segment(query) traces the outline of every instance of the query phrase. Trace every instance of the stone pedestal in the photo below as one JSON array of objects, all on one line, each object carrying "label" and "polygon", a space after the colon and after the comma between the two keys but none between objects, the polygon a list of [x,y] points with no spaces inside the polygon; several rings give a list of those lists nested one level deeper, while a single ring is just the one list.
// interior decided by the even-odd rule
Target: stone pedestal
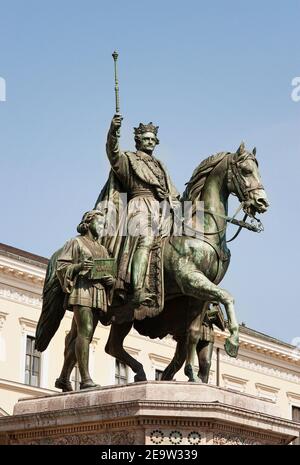
[{"label": "stone pedestal", "polygon": [[297,424],[281,417],[277,407],[271,402],[247,395],[209,385],[180,382],[151,382],[133,383],[125,386],[114,386],[82,391],[21,400],[15,406],[14,415],[0,419],[0,444],[81,444],[132,445],[144,444],[157,446],[172,444],[176,445],[229,444],[287,444],[298,436]]}]

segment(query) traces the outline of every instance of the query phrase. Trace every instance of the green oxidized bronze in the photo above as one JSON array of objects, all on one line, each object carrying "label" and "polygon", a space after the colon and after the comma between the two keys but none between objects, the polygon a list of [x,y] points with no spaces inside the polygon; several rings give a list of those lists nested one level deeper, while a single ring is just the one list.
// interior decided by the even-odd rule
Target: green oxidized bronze
[{"label": "green oxidized bronze", "polygon": [[[203,313],[193,321],[189,328],[187,346],[187,355],[185,365],[184,372],[191,382],[200,382],[207,383],[209,378],[213,348],[215,338],[214,331],[214,324],[222,331],[224,331],[226,327],[222,311],[219,305],[206,303]],[[193,369],[195,354],[197,355],[198,363],[198,374],[194,373]]]},{"label": "green oxidized bronze", "polygon": [[[36,333],[36,348],[41,351],[45,350],[59,323],[66,309],[73,311],[73,317],[71,330],[66,337],[65,343],[64,364],[60,376],[56,381],[55,386],[65,391],[71,391],[70,375],[77,362],[81,378],[80,388],[84,389],[98,386],[93,381],[89,373],[89,346],[100,316],[104,322],[107,311],[110,289],[114,282],[112,274],[114,267],[112,263],[113,259],[109,258],[106,250],[99,241],[104,225],[103,216],[100,211],[94,210],[84,214],[82,220],[77,229],[80,234],[66,243],[63,248],[56,252],[50,260],[46,275],[43,296],[43,307]],[[55,314],[50,312],[55,310]]]},{"label": "green oxidized bronze", "polygon": [[[115,231],[112,240],[106,238],[104,242],[112,255],[120,258],[118,262],[119,266],[118,279],[115,291],[123,291],[132,292],[131,301],[136,304],[135,316],[140,319],[146,316],[150,316],[150,307],[161,307],[160,294],[156,288],[150,293],[145,284],[149,261],[152,260],[151,251],[154,245],[158,246],[157,239],[169,236],[172,228],[172,218],[163,218],[159,208],[159,201],[165,201],[172,210],[176,206],[182,209],[179,200],[180,196],[170,179],[162,163],[153,156],[153,151],[158,143],[157,132],[158,128],[151,123],[145,125],[141,123],[135,131],[136,152],[122,152],[119,148],[117,135],[121,127],[122,115],[114,115],[108,134],[106,148],[108,158],[112,168],[106,188],[101,192],[94,208],[105,208],[106,203],[110,203],[118,209],[120,195],[125,192],[128,197],[128,203],[126,209],[126,218],[128,234],[124,240]],[[153,234],[151,221],[156,221],[156,235]]]},{"label": "green oxidized bronze", "polygon": [[[181,198],[162,163],[152,155],[159,141],[157,136],[158,128],[151,123],[141,124],[134,129],[136,152],[119,150],[119,141],[122,118],[120,114],[117,62],[118,54],[114,51],[116,110],[107,137],[106,151],[111,167],[109,177],[96,202],[93,212],[98,211],[100,220],[87,222],[85,232],[69,242],[52,256],[48,265],[43,294],[43,307],[36,334],[36,348],[41,351],[45,350],[56,331],[67,307],[73,309],[74,315],[71,331],[66,338],[64,367],[55,385],[64,390],[71,390],[70,375],[77,360],[82,380],[81,388],[95,386],[88,373],[88,360],[89,344],[98,321],[111,327],[105,351],[135,371],[135,381],[146,380],[146,375],[142,365],[125,351],[122,342],[133,326],[141,334],[154,338],[172,335],[177,342],[175,354],[161,378],[170,381],[185,362],[185,373],[191,381],[208,381],[214,338],[213,324],[225,330],[223,314],[220,305],[224,305],[229,333],[225,343],[226,354],[236,358],[239,345],[239,326],[236,319],[233,296],[219,285],[228,268],[230,260],[226,230],[228,222],[239,226],[236,237],[242,228],[258,232],[262,230],[262,224],[255,218],[255,214],[267,212],[268,200],[260,179],[255,149],[248,152],[242,142],[235,153],[223,152],[208,157],[195,169]],[[228,215],[228,200],[230,193],[237,196],[245,213],[242,221]],[[192,207],[191,223],[182,222],[187,201]],[[197,224],[198,202],[202,202],[203,224]],[[195,353],[199,362],[199,372],[194,374],[193,367]],[[112,270],[107,281],[100,282],[105,269]],[[83,278],[88,297],[81,292],[80,283]],[[247,216],[253,218],[251,223],[246,222]],[[183,233],[178,234],[178,226],[183,228]]]},{"label": "green oxidized bronze", "polygon": [[[218,286],[229,266],[230,254],[226,244],[227,206],[230,193],[235,193],[243,204],[243,210],[253,217],[256,212],[262,213],[267,210],[268,204],[265,192],[261,184],[255,152],[248,152],[242,143],[236,153],[222,152],[207,158],[195,170],[180,201],[190,200],[194,202],[200,200],[204,201],[204,236],[200,238],[187,236],[167,236],[163,238],[161,248],[163,253],[164,291],[164,305],[157,314],[151,317],[136,318],[134,303],[128,306],[125,299],[123,308],[119,301],[110,306],[105,320],[99,313],[99,320],[106,324],[114,317],[114,321],[106,347],[107,352],[132,368],[136,374],[135,381],[147,379],[142,366],[123,349],[123,341],[133,325],[137,331],[152,338],[163,338],[170,333],[178,343],[173,360],[164,372],[162,380],[172,379],[185,361],[191,366],[188,362],[194,349],[200,354],[202,330],[197,333],[194,329],[195,320],[199,319],[198,325],[201,329],[208,302],[223,304],[227,316],[230,335],[226,340],[225,349],[230,356],[236,357],[238,350],[238,325],[235,314],[233,297],[230,293]],[[43,326],[44,331],[37,333],[37,349],[43,350],[58,327],[62,311],[50,304],[45,314],[52,323]],[[115,256],[118,266],[118,274],[124,271],[119,266],[124,256],[122,247],[128,238],[122,239]],[[49,263],[47,276],[55,266],[56,253]],[[52,285],[51,302],[60,303],[55,294],[55,286]],[[187,365],[186,372],[192,381],[197,376],[191,373]],[[203,380],[207,379],[207,373],[202,376]],[[110,194],[114,195],[115,191],[111,190]]]},{"label": "green oxidized bronze", "polygon": [[[189,342],[190,328],[196,318],[203,319],[207,302],[224,304],[230,335],[226,340],[225,349],[229,356],[236,357],[238,350],[238,333],[239,329],[234,310],[234,300],[231,294],[218,286],[225,274],[229,265],[230,255],[226,242],[226,227],[228,219],[228,198],[231,192],[236,194],[242,203],[245,212],[253,218],[256,212],[261,213],[267,211],[268,203],[264,189],[261,183],[256,156],[256,149],[249,153],[242,142],[236,153],[222,152],[207,158],[195,170],[182,197],[182,201],[190,200],[194,202],[198,200],[204,201],[204,236],[200,239],[186,236],[178,237],[171,236],[165,239],[163,250],[164,278],[164,292],[165,302],[162,311],[155,316],[141,321],[135,319],[134,326],[137,331],[152,338],[163,337],[170,333],[177,341],[177,347],[174,358],[164,372],[162,379],[172,379],[188,357],[188,346],[191,350],[196,345]],[[116,322],[112,325],[106,351],[131,367],[136,373],[136,380],[144,380],[145,376],[142,366],[124,351],[122,344],[133,323],[118,324],[119,314],[116,314]],[[239,222],[242,227],[249,223]]]}]

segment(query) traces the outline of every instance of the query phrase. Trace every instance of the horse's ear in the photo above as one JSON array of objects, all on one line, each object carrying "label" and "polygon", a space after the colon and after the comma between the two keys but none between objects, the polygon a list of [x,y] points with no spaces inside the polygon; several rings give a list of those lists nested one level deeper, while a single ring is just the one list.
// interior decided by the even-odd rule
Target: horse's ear
[{"label": "horse's ear", "polygon": [[257,147],[254,147],[252,152],[255,157],[256,155],[257,149],[255,148]]},{"label": "horse's ear", "polygon": [[240,148],[238,148],[236,153],[240,155],[241,154],[245,151],[245,145],[243,141],[242,141],[239,147]]}]

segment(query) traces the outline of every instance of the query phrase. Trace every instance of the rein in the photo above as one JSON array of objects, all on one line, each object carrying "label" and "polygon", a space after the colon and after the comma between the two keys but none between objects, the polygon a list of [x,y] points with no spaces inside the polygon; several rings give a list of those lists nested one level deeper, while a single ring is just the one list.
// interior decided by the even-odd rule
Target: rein
[{"label": "rein", "polygon": [[[219,214],[207,209],[201,210],[204,212],[224,219],[228,222],[239,227],[237,231],[232,238],[226,241],[226,243],[231,242],[237,238],[243,228],[259,233],[263,231],[264,229],[262,222],[254,216],[252,216],[251,223],[247,223],[246,220],[249,215],[246,212],[242,220],[235,219],[236,216],[243,207],[245,202],[249,199],[249,193],[254,190],[259,189],[264,189],[263,185],[259,183],[251,188],[247,187],[239,168],[238,160],[228,160],[228,165],[227,169],[228,173],[228,185],[234,186],[237,195],[241,203],[232,217]],[[225,231],[227,226],[223,228],[211,233],[200,232],[205,236],[209,236],[219,234]],[[186,225],[185,228],[193,232],[201,233]],[[256,158],[255,161],[257,163]]]},{"label": "rein", "polygon": [[[218,214],[206,209],[203,211],[212,214],[213,216],[217,216],[222,218],[224,219],[229,223],[239,226],[239,229],[231,239],[226,241],[228,243],[233,241],[239,234],[243,228],[247,229],[251,231],[259,233],[263,231],[264,229],[263,225],[261,221],[255,217],[252,218],[251,223],[247,223],[246,220],[248,216],[248,214],[244,214],[243,220],[239,220],[235,219],[235,217],[240,210],[242,209],[243,205],[243,203],[241,203],[233,217],[229,217],[224,215]],[[206,235],[213,235],[223,231],[226,229],[226,226],[220,230],[213,233],[203,233]],[[256,221],[256,224],[254,224],[254,221]]]},{"label": "rein", "polygon": [[[224,215],[218,214],[210,210],[206,209],[202,210],[203,212],[211,214],[212,216],[216,216],[225,219],[229,223],[239,226],[238,230],[231,239],[227,240],[226,243],[231,242],[236,239],[243,228],[247,229],[251,231],[259,233],[263,231],[264,229],[262,222],[258,219],[254,217],[252,218],[251,223],[247,223],[246,221],[248,214],[244,214],[243,220],[238,220],[234,218],[242,208],[244,203],[241,203],[237,210],[233,216],[234,217],[229,217]],[[224,231],[227,226],[221,229],[214,232],[208,233],[198,231],[185,224],[184,227],[185,230],[188,230],[193,233],[197,233],[202,234],[205,236],[209,236],[218,234]],[[254,225],[254,219],[257,222]]]}]

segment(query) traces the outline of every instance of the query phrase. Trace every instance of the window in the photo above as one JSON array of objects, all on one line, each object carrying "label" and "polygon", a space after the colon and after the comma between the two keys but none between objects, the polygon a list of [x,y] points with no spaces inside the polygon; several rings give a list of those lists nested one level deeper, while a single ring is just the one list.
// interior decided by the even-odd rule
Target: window
[{"label": "window", "polygon": [[33,386],[40,386],[40,382],[41,360],[41,353],[37,351],[34,347],[35,342],[35,338],[31,336],[26,336],[26,348],[25,371],[25,384]]},{"label": "window", "polygon": [[162,374],[163,374],[163,370],[155,369],[155,379],[156,381],[161,380]]},{"label": "window", "polygon": [[71,382],[74,390],[79,390],[80,388],[80,376],[78,364],[76,364],[72,372],[71,377]]},{"label": "window", "polygon": [[128,380],[128,375],[127,366],[121,362],[117,360],[116,359],[115,372],[115,383],[116,385],[127,384]]},{"label": "window", "polygon": [[[299,435],[300,433],[300,407],[292,406],[292,420],[299,423]],[[300,437],[298,437],[298,438],[294,440],[292,444],[295,445],[300,445]]]}]

